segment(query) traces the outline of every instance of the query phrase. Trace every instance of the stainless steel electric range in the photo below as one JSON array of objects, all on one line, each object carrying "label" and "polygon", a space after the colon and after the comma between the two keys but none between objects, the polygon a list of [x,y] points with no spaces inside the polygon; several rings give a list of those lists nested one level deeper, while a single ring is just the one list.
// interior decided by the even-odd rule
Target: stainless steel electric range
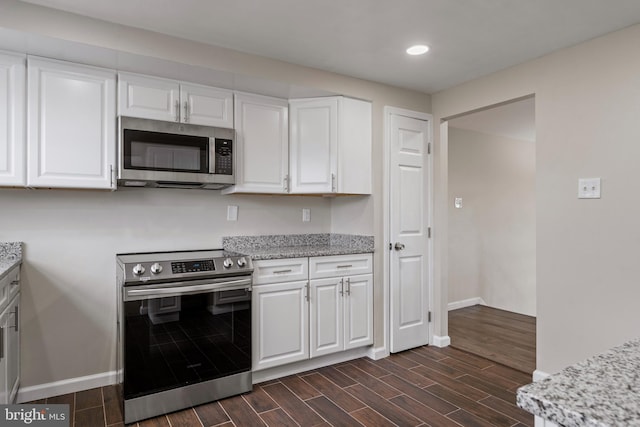
[{"label": "stainless steel electric range", "polygon": [[249,258],[219,250],[117,254],[118,310],[118,374],[124,397],[124,422],[129,423],[252,390],[251,363],[251,312],[252,264]]}]

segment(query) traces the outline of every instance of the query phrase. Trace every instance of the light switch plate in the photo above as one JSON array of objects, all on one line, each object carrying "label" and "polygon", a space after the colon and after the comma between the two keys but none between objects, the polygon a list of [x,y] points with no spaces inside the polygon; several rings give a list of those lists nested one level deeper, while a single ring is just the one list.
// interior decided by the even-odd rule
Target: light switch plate
[{"label": "light switch plate", "polygon": [[228,205],[227,210],[227,221],[237,221],[238,215],[238,206],[234,205]]},{"label": "light switch plate", "polygon": [[601,178],[579,178],[578,197],[580,199],[595,199],[601,197]]},{"label": "light switch plate", "polygon": [[460,197],[456,197],[454,200],[454,207],[458,209],[461,209],[463,207],[462,198]]},{"label": "light switch plate", "polygon": [[302,221],[305,222],[309,222],[310,220],[310,209],[306,208],[303,208],[302,211]]}]

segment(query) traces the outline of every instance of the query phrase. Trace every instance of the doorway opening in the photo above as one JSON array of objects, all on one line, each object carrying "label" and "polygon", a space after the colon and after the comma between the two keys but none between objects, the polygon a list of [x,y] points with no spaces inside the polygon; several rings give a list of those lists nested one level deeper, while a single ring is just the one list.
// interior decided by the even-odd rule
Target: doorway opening
[{"label": "doorway opening", "polygon": [[452,347],[473,353],[529,374],[535,370],[536,279],[535,140],[535,98],[531,96],[448,119],[448,215],[448,329]]}]

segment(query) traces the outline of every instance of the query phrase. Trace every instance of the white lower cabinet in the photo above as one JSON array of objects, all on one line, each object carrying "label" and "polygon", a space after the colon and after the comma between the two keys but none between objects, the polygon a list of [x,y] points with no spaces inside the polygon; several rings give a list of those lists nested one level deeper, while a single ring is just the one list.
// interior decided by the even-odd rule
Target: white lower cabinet
[{"label": "white lower cabinet", "polygon": [[310,305],[311,321],[311,357],[327,354],[373,344],[373,291],[372,254],[357,254],[355,255],[312,257],[309,262],[311,297]]},{"label": "white lower cabinet", "polygon": [[[256,371],[373,344],[373,278],[371,264],[372,254],[254,261],[253,314],[253,370]],[[326,266],[326,262],[335,264],[334,277],[315,277],[332,274]],[[366,274],[341,275],[350,270],[361,272]],[[300,280],[302,274],[307,275],[307,271],[309,280]],[[280,274],[281,283],[273,283]],[[297,280],[287,281],[287,276]]]},{"label": "white lower cabinet", "polygon": [[17,395],[20,381],[20,350],[19,323],[20,303],[19,280],[19,267],[15,267],[0,283],[0,291],[3,296],[8,296],[10,301],[4,300],[0,306],[0,404],[9,404],[14,403]]},{"label": "white lower cabinet", "polygon": [[309,316],[309,306],[307,300],[307,280],[272,284],[257,285],[253,287],[252,320],[253,335],[252,339],[253,355],[253,367],[254,371],[302,360],[309,359],[309,334],[308,330]]}]

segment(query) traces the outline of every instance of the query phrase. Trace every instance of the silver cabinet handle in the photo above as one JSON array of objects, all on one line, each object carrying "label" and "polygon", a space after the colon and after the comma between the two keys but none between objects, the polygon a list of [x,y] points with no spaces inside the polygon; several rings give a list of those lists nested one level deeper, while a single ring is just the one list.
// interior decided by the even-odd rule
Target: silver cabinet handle
[{"label": "silver cabinet handle", "polygon": [[15,280],[10,283],[12,286],[16,286],[20,284],[20,281],[19,280]]},{"label": "silver cabinet handle", "polygon": [[189,123],[189,105],[187,101],[185,101],[184,104],[184,118],[183,118],[185,123]]},{"label": "silver cabinet handle", "polygon": [[335,268],[350,268],[354,266],[351,264],[347,265],[339,265]]},{"label": "silver cabinet handle", "polygon": [[292,269],[288,269],[284,270],[279,270],[272,272],[275,274],[279,274],[288,273],[292,272]]},{"label": "silver cabinet handle", "polygon": [[397,242],[396,242],[394,246],[395,250],[402,250],[406,247],[405,246],[403,243]]},{"label": "silver cabinet handle", "polygon": [[0,327],[0,360],[4,359],[5,353],[4,355],[5,350],[4,341],[4,327]]},{"label": "silver cabinet handle", "polygon": [[331,190],[332,192],[336,192],[336,178],[335,174],[332,173],[331,176]]},{"label": "silver cabinet handle", "polygon": [[176,122],[180,122],[180,103],[177,99],[175,102],[175,120]]},{"label": "silver cabinet handle", "polygon": [[289,192],[289,176],[290,175],[286,174],[283,180],[284,188],[284,192]]},{"label": "silver cabinet handle", "polygon": [[307,282],[305,287],[306,293],[305,297],[306,301],[310,301],[310,282]]},{"label": "silver cabinet handle", "polygon": [[18,332],[19,328],[19,307],[20,306],[16,305],[14,315],[15,324],[14,325],[14,331]]},{"label": "silver cabinet handle", "polygon": [[339,292],[341,296],[344,296],[344,280],[343,277],[340,281],[340,290]]},{"label": "silver cabinet handle", "polygon": [[348,278],[347,277],[346,282],[347,286],[346,293],[347,296],[350,296],[350,279]]}]

